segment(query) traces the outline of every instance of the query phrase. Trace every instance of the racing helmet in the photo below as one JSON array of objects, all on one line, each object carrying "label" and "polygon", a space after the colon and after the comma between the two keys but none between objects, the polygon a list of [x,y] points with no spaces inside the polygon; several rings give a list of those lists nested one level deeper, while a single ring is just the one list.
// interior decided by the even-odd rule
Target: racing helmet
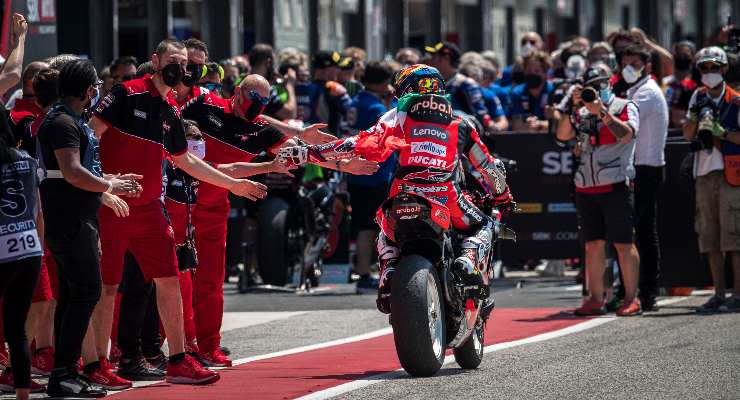
[{"label": "racing helmet", "polygon": [[399,98],[409,93],[444,95],[445,91],[445,84],[444,79],[437,69],[424,64],[416,64],[405,68],[395,74],[393,81],[393,86],[396,92],[396,96]]}]

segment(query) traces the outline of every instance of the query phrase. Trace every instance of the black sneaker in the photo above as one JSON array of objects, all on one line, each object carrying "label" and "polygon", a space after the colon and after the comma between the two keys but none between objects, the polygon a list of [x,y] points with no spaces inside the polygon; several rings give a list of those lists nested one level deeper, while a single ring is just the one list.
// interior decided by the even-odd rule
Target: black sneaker
[{"label": "black sneaker", "polygon": [[166,373],[167,363],[167,358],[164,354],[160,352],[159,354],[153,357],[146,357],[146,362],[150,363],[150,366],[163,372]]},{"label": "black sneaker", "polygon": [[118,366],[117,375],[125,379],[133,381],[157,381],[165,379],[166,370],[161,370],[153,366],[143,357],[139,357],[135,359],[121,359]]},{"label": "black sneaker", "polygon": [[726,311],[729,312],[740,312],[740,296],[738,295],[734,295],[727,299],[726,299],[725,303]]},{"label": "black sneaker", "polygon": [[374,278],[369,274],[365,274],[360,276],[360,278],[357,282],[356,288],[358,294],[374,294],[378,290],[379,284],[379,280]]},{"label": "black sneaker", "polygon": [[660,309],[655,299],[656,298],[647,298],[643,299],[640,299],[642,311],[645,312],[656,312]]},{"label": "black sneaker", "polygon": [[696,308],[696,312],[699,314],[712,314],[720,312],[722,307],[725,305],[725,299],[719,296],[715,295],[708,300],[705,304]]},{"label": "black sneaker", "polygon": [[95,385],[91,384],[87,378],[81,375],[71,376],[73,375],[66,375],[66,377],[56,378],[51,378],[48,383],[46,392],[49,397],[56,398],[101,398],[107,396],[107,391]]}]

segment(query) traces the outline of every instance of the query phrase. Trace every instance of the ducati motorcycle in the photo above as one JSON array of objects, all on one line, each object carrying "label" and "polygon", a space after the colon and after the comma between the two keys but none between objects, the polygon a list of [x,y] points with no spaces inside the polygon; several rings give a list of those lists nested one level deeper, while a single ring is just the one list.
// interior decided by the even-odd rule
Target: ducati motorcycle
[{"label": "ducati motorcycle", "polygon": [[453,268],[454,259],[461,253],[461,245],[465,236],[450,227],[450,212],[445,206],[414,193],[402,192],[384,202],[384,215],[387,227],[400,250],[400,254],[391,284],[391,312],[390,317],[397,354],[402,366],[413,377],[433,376],[443,365],[446,349],[452,349],[456,361],[462,369],[476,369],[482,361],[486,320],[495,306],[489,291],[489,281],[493,276],[493,250],[497,240],[516,240],[515,232],[501,222],[502,212],[507,213],[514,204],[501,211],[492,205],[491,198],[480,192],[471,192],[473,203],[494,220],[490,249],[485,256],[486,271],[481,271],[485,285],[480,296],[471,296],[470,288],[465,286],[461,277]]}]

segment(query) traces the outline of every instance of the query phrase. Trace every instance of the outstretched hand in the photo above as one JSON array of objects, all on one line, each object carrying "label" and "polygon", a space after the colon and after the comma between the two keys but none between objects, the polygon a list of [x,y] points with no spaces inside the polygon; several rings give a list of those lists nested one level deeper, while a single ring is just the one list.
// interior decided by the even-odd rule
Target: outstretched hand
[{"label": "outstretched hand", "polygon": [[238,196],[247,198],[247,199],[255,201],[261,199],[265,197],[267,193],[267,187],[260,183],[246,179],[237,179],[234,183],[229,189],[232,193]]},{"label": "outstretched hand", "polygon": [[356,175],[371,175],[375,173],[379,169],[379,165],[376,161],[371,161],[360,158],[353,158],[355,159],[345,160],[341,162],[341,171]]},{"label": "outstretched hand", "polygon": [[316,123],[303,128],[301,132],[298,136],[300,139],[309,144],[321,144],[326,143],[337,140],[337,137],[327,133],[321,131],[320,129],[323,129],[327,127],[327,124],[323,123]]}]

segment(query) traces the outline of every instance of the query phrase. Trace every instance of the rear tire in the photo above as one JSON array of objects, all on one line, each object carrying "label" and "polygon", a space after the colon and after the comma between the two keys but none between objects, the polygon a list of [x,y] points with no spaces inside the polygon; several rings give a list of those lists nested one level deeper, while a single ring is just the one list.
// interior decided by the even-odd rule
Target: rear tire
[{"label": "rear tire", "polygon": [[430,261],[420,255],[412,255],[401,258],[392,279],[391,302],[392,324],[397,355],[402,366],[412,377],[425,377],[434,375],[441,367],[445,358],[446,336],[442,290],[436,271]]},{"label": "rear tire", "polygon": [[479,320],[475,330],[463,345],[453,350],[454,357],[459,366],[463,369],[476,369],[481,364],[483,357],[483,353],[484,335],[485,335],[483,323]]},{"label": "rear tire", "polygon": [[268,199],[263,203],[258,212],[257,241],[258,270],[265,283],[279,286],[283,286],[287,284],[291,276],[289,263],[290,257],[287,253],[287,237],[290,209],[290,205],[281,198],[274,197]]}]

